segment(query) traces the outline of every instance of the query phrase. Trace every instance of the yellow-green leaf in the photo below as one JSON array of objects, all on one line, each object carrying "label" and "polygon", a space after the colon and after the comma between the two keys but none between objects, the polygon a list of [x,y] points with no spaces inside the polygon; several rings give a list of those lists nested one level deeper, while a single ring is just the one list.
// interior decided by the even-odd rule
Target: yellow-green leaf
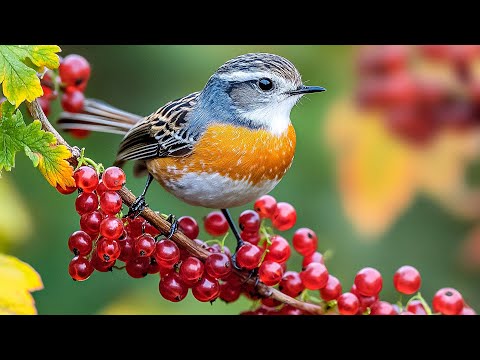
[{"label": "yellow-green leaf", "polygon": [[3,169],[10,171],[15,165],[15,154],[19,151],[24,150],[26,154],[38,168],[50,184],[55,187],[59,184],[62,188],[75,185],[73,177],[73,169],[66,160],[72,156],[70,151],[63,145],[58,145],[54,135],[41,129],[41,124],[37,119],[28,125],[24,123],[22,115],[20,111],[11,112],[11,106],[6,101],[1,105],[0,122],[0,171]]},{"label": "yellow-green leaf", "polygon": [[56,53],[61,51],[60,47],[53,45],[0,45],[0,83],[2,83],[2,90],[4,95],[10,103],[18,107],[24,100],[31,101],[44,94],[43,93],[37,73],[45,66],[51,69],[56,69],[59,65],[59,59]]},{"label": "yellow-green leaf", "polygon": [[345,211],[357,229],[362,233],[369,235],[377,235],[386,230],[389,226],[408,205],[413,198],[417,184],[416,177],[417,161],[412,150],[392,136],[384,126],[381,113],[371,112],[361,112],[352,103],[343,102],[335,105],[327,119],[327,135],[336,154],[339,186]]},{"label": "yellow-green leaf", "polygon": [[36,314],[35,302],[30,292],[43,289],[43,284],[39,274],[28,264],[12,256],[0,254],[0,314]]}]

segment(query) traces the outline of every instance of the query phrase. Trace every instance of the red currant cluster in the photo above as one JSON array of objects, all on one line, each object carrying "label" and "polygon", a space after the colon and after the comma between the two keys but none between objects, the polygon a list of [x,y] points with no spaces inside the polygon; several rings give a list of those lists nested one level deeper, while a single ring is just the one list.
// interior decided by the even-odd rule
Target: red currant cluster
[{"label": "red currant cluster", "polygon": [[[51,101],[58,97],[58,90],[62,91],[61,102],[62,108],[66,111],[74,113],[80,113],[83,109],[85,97],[84,92],[87,86],[91,71],[89,62],[82,56],[75,54],[70,54],[64,58],[60,58],[60,65],[58,69],[58,75],[52,71],[47,71],[41,80],[41,84],[44,94],[38,101],[44,112],[48,117],[51,106]],[[69,131],[74,137],[79,138],[86,137],[90,132],[86,130],[74,129]]]},{"label": "red currant cluster", "polygon": [[[226,302],[236,301],[241,295],[256,301],[259,297],[254,288],[244,282],[233,272],[232,253],[224,243],[229,229],[228,221],[220,211],[212,211],[204,219],[205,232],[216,238],[205,241],[199,240],[199,225],[193,217],[185,216],[178,219],[178,227],[188,238],[211,253],[204,261],[194,256],[171,240],[160,237],[160,232],[141,216],[134,219],[122,218],[122,199],[117,192],[126,182],[125,174],[119,167],[110,167],[101,173],[90,166],[83,165],[74,172],[76,187],[65,190],[59,189],[62,193],[71,193],[78,189],[75,207],[80,217],[80,229],[69,236],[68,245],[74,256],[69,265],[69,273],[74,280],[81,281],[88,279],[94,271],[106,272],[114,269],[125,269],[128,275],[134,278],[141,278],[151,274],[160,273],[159,292],[167,300],[177,302],[183,300],[191,289],[192,295],[200,302],[212,302],[218,298]],[[306,228],[297,228],[292,239],[293,248],[303,257],[301,272],[286,269],[291,253],[291,247],[288,241],[274,231],[285,231],[294,227],[297,217],[295,207],[265,194],[254,203],[254,210],[244,210],[238,219],[244,244],[240,246],[236,254],[236,264],[245,271],[249,271],[267,286],[275,286],[286,295],[322,306],[326,313],[387,315],[402,314],[432,314],[432,310],[419,293],[410,298],[405,306],[380,300],[379,296],[384,281],[378,270],[368,267],[359,271],[349,292],[342,293],[342,286],[339,280],[328,272],[323,254],[317,251],[318,238],[313,230]],[[443,314],[475,314],[456,289],[444,288],[436,293],[433,300],[433,312]],[[410,295],[417,293],[421,284],[420,272],[410,266],[402,266],[393,277],[394,286],[400,293]],[[242,314],[284,314],[299,315],[305,312],[289,305],[285,305],[272,298],[261,298],[260,307]],[[125,262],[125,266],[116,266],[117,261]],[[318,291],[319,297],[313,295],[311,291]],[[101,169],[96,163],[94,168]]]},{"label": "red currant cluster", "polygon": [[480,60],[480,45],[438,45],[404,46],[396,45],[394,46],[370,46],[362,48],[358,58],[358,66],[359,80],[356,92],[361,106],[371,109],[380,109],[386,112],[385,123],[392,133],[410,143],[419,145],[428,143],[440,129],[465,129],[480,125],[480,84],[474,76],[475,61]]}]

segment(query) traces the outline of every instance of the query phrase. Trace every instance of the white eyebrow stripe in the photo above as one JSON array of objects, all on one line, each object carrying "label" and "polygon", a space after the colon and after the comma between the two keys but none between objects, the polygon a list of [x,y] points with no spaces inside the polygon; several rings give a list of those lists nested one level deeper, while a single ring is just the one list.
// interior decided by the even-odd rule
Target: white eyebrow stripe
[{"label": "white eyebrow stripe", "polygon": [[242,82],[246,81],[255,80],[265,77],[270,78],[274,77],[278,79],[279,78],[275,75],[271,73],[265,72],[259,72],[239,71],[235,71],[237,72],[220,74],[219,73],[218,77],[223,80],[228,81],[235,81]]}]

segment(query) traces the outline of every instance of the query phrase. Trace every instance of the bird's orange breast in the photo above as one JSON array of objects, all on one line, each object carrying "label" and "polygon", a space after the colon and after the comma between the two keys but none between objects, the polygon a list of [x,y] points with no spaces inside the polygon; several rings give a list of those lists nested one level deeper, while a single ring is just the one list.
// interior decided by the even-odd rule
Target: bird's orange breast
[{"label": "bird's orange breast", "polygon": [[291,123],[287,130],[279,136],[273,134],[265,130],[254,130],[243,127],[228,125],[214,125],[209,127],[197,142],[192,153],[185,157],[167,157],[148,161],[147,165],[155,176],[161,183],[179,178],[188,173],[217,173],[235,180],[245,180],[254,185],[267,180],[280,180],[291,165],[294,156],[296,141],[295,131]]}]

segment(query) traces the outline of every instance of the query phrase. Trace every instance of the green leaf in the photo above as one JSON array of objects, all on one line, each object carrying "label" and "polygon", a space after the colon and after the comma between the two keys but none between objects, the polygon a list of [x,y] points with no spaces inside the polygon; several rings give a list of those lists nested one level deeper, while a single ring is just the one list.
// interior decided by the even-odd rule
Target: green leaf
[{"label": "green leaf", "polygon": [[10,103],[18,107],[24,100],[31,101],[44,94],[43,93],[37,73],[42,71],[44,66],[53,70],[59,66],[59,58],[56,53],[61,51],[60,47],[53,45],[0,45],[0,81],[3,93]]},{"label": "green leaf", "polygon": [[15,156],[17,152],[23,150],[32,161],[34,166],[39,168],[40,171],[51,185],[55,187],[58,183],[63,189],[67,186],[74,186],[73,169],[66,160],[72,156],[68,148],[63,145],[57,145],[54,135],[41,129],[41,124],[37,119],[28,125],[23,121],[23,117],[20,111],[12,112],[12,105],[5,102],[1,105],[0,124],[0,173],[2,169],[9,171],[15,166]]}]

